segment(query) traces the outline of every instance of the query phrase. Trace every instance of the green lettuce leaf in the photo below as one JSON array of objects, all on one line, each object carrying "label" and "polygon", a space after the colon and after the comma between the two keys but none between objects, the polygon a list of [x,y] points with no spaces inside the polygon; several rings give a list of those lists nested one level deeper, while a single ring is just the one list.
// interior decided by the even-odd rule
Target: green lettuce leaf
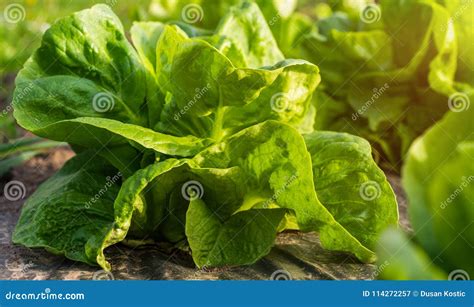
[{"label": "green lettuce leaf", "polygon": [[233,264],[251,264],[262,257],[269,253],[271,247],[273,246],[277,231],[279,225],[285,215],[286,210],[282,209],[253,209],[239,212],[231,216],[228,220],[222,221],[219,216],[210,210],[202,200],[198,199],[192,201],[187,212],[186,234],[192,251],[193,258],[198,267],[209,266],[219,266]]},{"label": "green lettuce leaf", "polygon": [[[125,120],[130,123],[141,125],[145,123],[142,106],[145,102],[146,77],[145,70],[136,52],[127,40],[122,25],[108,5],[97,5],[92,8],[81,11],[61,19],[49,28],[43,37],[41,46],[27,63],[16,79],[16,89],[17,95],[27,96],[31,95],[31,99],[17,99],[15,107],[18,110],[28,109],[17,112],[16,119],[28,129],[36,129],[38,125],[45,126],[51,123],[80,116],[103,117],[119,120]],[[35,112],[35,118],[30,118],[25,114]],[[24,102],[35,100],[34,104]],[[40,112],[47,109],[50,112]]]},{"label": "green lettuce leaf", "polygon": [[384,174],[372,159],[370,144],[364,139],[344,133],[318,131],[305,136],[305,140],[308,150],[311,154],[315,188],[319,199],[339,223],[364,245],[372,249],[374,248],[381,232],[388,227],[397,225],[398,217],[398,208],[394,193]]},{"label": "green lettuce leaf", "polygon": [[285,59],[279,49],[268,25],[257,5],[250,2],[242,2],[242,4],[231,8],[228,14],[224,16],[216,30],[217,35],[229,38],[232,43],[236,45],[238,49],[245,57],[246,66],[250,68],[257,68],[265,66],[270,66]]},{"label": "green lettuce leaf", "polygon": [[56,174],[43,183],[27,201],[23,207],[21,216],[13,234],[12,242],[22,244],[28,247],[43,247],[56,254],[61,254],[71,259],[94,265],[99,262],[99,253],[95,247],[97,241],[103,238],[114,221],[114,200],[117,196],[121,182],[121,174],[93,152],[85,152],[73,158]]},{"label": "green lettuce leaf", "polygon": [[439,0],[438,2],[444,5],[450,12],[453,17],[454,15],[453,21],[459,48],[458,59],[457,63],[458,69],[456,73],[457,77],[456,79],[469,84],[474,84],[474,60],[472,56],[470,56],[474,51],[474,47],[472,43],[464,43],[467,42],[471,42],[474,38],[474,28],[468,25],[471,24],[474,17],[474,3],[469,0]]},{"label": "green lettuce leaf", "polygon": [[130,30],[131,37],[133,44],[136,49],[141,60],[147,71],[147,92],[146,94],[147,98],[148,120],[149,118],[148,126],[152,127],[159,121],[162,110],[163,103],[165,99],[164,95],[159,91],[156,80],[156,75],[155,73],[157,60],[156,47],[157,42],[164,28],[164,24],[157,22],[135,22]]}]

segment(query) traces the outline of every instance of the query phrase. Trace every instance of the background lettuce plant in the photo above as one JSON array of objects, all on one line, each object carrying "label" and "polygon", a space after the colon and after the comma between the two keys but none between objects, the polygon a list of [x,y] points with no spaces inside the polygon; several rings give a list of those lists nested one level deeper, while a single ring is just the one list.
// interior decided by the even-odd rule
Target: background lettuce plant
[{"label": "background lettuce plant", "polygon": [[323,4],[315,13],[316,22],[311,33],[304,35],[297,43],[293,53],[320,66],[323,82],[313,99],[319,113],[316,119],[315,128],[350,132],[367,138],[385,162],[387,167],[397,170],[401,167],[401,162],[413,140],[441,118],[451,108],[460,108],[466,103],[463,98],[474,83],[473,66],[469,54],[474,31],[469,25],[474,15],[473,1],[458,0],[454,1],[417,0],[411,1],[383,0],[376,4],[372,1],[330,1],[329,5]]},{"label": "background lettuce plant", "polygon": [[[470,256],[474,245],[474,230],[472,226],[474,195],[474,165],[473,161],[474,145],[474,108],[471,107],[461,112],[451,112],[413,143],[403,170],[403,185],[408,195],[410,217],[414,230],[414,243],[409,241],[403,234],[392,230],[382,236],[379,248],[380,263],[385,265],[382,277],[388,279],[441,279],[447,276],[451,279],[469,279],[469,276],[474,276],[474,267]],[[468,97],[473,100],[473,91]]]},{"label": "background lettuce plant", "polygon": [[98,5],[59,20],[44,34],[41,46],[28,61],[16,80],[16,94],[27,86],[31,88],[21,99],[14,99],[15,117],[21,126],[42,137],[69,143],[77,153],[58,173],[41,185],[26,203],[13,236],[13,241],[31,247],[42,247],[69,258],[110,269],[103,249],[120,242],[136,246],[152,242],[167,242],[182,248],[188,245],[197,267],[251,264],[268,253],[278,232],[288,229],[319,232],[322,245],[327,249],[350,252],[363,262],[375,261],[374,244],[381,230],[398,222],[397,205],[392,191],[384,175],[372,159],[369,144],[363,139],[343,133],[319,132],[300,134],[312,130],[314,116],[311,112],[311,97],[320,80],[317,66],[305,61],[285,59],[257,5],[251,2],[243,2],[229,10],[214,31],[205,31],[189,26],[147,22],[134,23],[130,43],[119,20],[106,5]]}]

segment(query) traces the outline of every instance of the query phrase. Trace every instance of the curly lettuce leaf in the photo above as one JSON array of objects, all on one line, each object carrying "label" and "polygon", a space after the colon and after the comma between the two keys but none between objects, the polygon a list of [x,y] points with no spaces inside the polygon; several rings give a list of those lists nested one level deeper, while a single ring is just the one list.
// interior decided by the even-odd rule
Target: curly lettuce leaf
[{"label": "curly lettuce leaf", "polygon": [[14,243],[22,244],[28,247],[43,247],[56,254],[61,254],[71,259],[94,265],[99,261],[99,254],[95,243],[103,238],[114,221],[114,200],[117,196],[120,186],[120,177],[115,169],[93,152],[85,152],[73,158],[56,174],[43,183],[27,201],[23,207],[21,216],[14,231],[12,239]]}]

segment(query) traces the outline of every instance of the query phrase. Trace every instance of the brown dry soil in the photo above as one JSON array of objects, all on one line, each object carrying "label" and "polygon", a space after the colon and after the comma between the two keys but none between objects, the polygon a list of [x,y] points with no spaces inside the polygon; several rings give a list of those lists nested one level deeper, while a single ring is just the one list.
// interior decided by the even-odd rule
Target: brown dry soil
[{"label": "brown dry soil", "polygon": [[[10,178],[5,178],[0,184],[0,279],[132,279],[203,279],[208,280],[223,279],[373,279],[376,275],[376,265],[363,264],[347,254],[322,250],[317,234],[288,233],[280,234],[274,247],[268,256],[251,266],[200,270],[195,267],[189,255],[181,251],[166,251],[157,246],[151,245],[138,248],[131,248],[119,244],[106,249],[106,255],[112,266],[112,273],[107,274],[98,267],[94,267],[53,255],[41,249],[31,249],[11,244],[11,235],[19,216],[22,205],[38,186],[63,165],[74,153],[67,148],[59,148],[39,156],[12,171]],[[18,201],[8,201],[3,194],[3,187],[9,180],[18,180],[25,184],[27,194]],[[389,175],[389,179],[397,195],[400,206],[400,226],[407,231],[411,230],[406,217],[406,203],[398,177]]]}]

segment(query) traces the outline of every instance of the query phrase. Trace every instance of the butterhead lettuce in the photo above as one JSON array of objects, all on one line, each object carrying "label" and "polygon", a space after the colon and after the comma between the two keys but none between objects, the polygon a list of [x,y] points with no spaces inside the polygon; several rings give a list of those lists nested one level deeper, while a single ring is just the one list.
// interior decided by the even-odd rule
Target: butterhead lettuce
[{"label": "butterhead lettuce", "polygon": [[[367,142],[349,134],[318,132],[304,136],[299,132],[314,124],[307,118],[312,110],[311,97],[320,80],[318,67],[304,60],[285,59],[256,4],[244,1],[231,9],[214,31],[203,31],[190,26],[149,22],[135,23],[130,32],[131,43],[120,22],[107,5],[98,5],[59,20],[44,34],[41,46],[28,61],[16,80],[15,116],[21,126],[40,136],[69,143],[77,154],[55,175],[43,184],[26,202],[13,236],[13,241],[31,247],[42,247],[75,260],[111,269],[103,250],[118,242],[139,244],[168,242],[180,248],[188,246],[197,267],[252,264],[269,252],[278,233],[287,229],[318,232],[324,248],[351,253],[364,262],[374,262],[374,241],[383,228],[397,223],[398,213],[394,195],[383,174],[374,162]],[[373,192],[364,190],[368,182]]]}]

